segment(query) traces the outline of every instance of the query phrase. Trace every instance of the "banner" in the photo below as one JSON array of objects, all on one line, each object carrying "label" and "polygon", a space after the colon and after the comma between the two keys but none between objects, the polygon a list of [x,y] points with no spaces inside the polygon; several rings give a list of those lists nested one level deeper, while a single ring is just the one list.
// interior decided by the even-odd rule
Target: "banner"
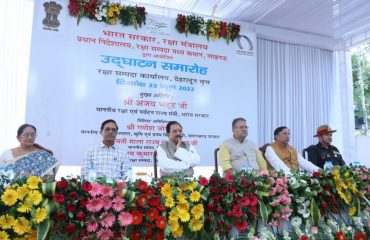
[{"label": "banner", "polygon": [[249,138],[256,142],[257,138],[257,94],[255,33],[244,32],[241,25],[241,38],[228,44],[224,38],[214,41],[203,36],[179,34],[175,28],[176,19],[148,14],[146,24],[137,29],[118,24],[112,25],[83,18],[77,25],[77,19],[69,15],[67,1],[54,1],[56,6],[60,6],[60,12],[51,17],[46,6],[53,2],[45,1],[35,1],[35,5],[26,116],[27,122],[35,125],[38,129],[38,143],[53,150],[57,158],[65,165],[81,165],[83,154],[89,146],[99,144],[102,139],[100,133],[100,124],[107,119],[114,119],[119,127],[116,144],[126,149],[133,164],[139,166],[151,166],[153,153],[160,142],[167,139],[165,127],[168,121],[175,120],[183,124],[184,139],[196,147],[201,157],[201,165],[213,165],[213,151],[226,139],[232,136],[231,121],[237,117],[246,117],[249,128]]}]

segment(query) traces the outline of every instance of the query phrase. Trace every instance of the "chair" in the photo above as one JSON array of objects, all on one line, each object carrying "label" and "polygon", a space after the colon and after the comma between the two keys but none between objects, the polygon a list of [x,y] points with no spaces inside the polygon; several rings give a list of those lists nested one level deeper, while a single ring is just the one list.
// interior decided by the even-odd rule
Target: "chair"
[{"label": "chair", "polygon": [[267,159],[265,155],[266,149],[269,145],[270,147],[270,144],[268,143],[266,144],[265,144],[261,147],[258,149],[261,151],[262,155],[266,162],[267,168],[270,172],[272,170],[274,169]]},{"label": "chair", "polygon": [[215,173],[218,173],[218,156],[219,148],[216,148],[214,151],[214,159],[215,169]]},{"label": "chair", "polygon": [[154,179],[157,180],[158,178],[158,174],[157,167],[158,169],[157,165],[158,163],[157,156],[157,151],[154,151],[153,156],[154,173]]},{"label": "chair", "polygon": [[307,159],[306,158],[306,151],[307,153],[307,158],[308,156],[309,150],[315,147],[315,145],[310,145],[310,146],[302,150],[302,154],[303,158]]}]

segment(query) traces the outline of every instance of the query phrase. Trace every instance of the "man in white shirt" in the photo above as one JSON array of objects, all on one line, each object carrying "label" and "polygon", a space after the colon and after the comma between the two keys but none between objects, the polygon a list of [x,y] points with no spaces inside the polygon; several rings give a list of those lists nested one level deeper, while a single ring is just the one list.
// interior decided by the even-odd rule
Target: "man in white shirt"
[{"label": "man in white shirt", "polygon": [[101,124],[100,133],[102,137],[102,142],[99,144],[90,148],[84,155],[83,160],[83,164],[81,170],[81,174],[82,178],[87,179],[90,168],[94,167],[96,171],[96,177],[105,177],[111,180],[120,180],[126,177],[127,169],[130,164],[128,156],[125,150],[116,146],[115,143],[116,135],[117,137],[118,126],[114,120],[108,119]]},{"label": "man in white shirt", "polygon": [[157,156],[158,164],[160,168],[161,177],[169,177],[182,174],[187,177],[192,177],[194,173],[193,167],[200,163],[200,157],[197,152],[195,148],[191,145],[182,141],[182,128],[181,124],[176,121],[169,121],[166,127],[166,130],[169,140],[164,142],[158,146],[157,151]]},{"label": "man in white shirt", "polygon": [[296,150],[295,148],[289,145],[290,137],[290,131],[288,127],[283,126],[275,129],[274,136],[275,142],[266,148],[265,156],[268,161],[274,169],[278,171],[283,170],[284,172],[288,172],[291,170],[306,170],[310,172],[319,171],[319,168],[303,158]]}]

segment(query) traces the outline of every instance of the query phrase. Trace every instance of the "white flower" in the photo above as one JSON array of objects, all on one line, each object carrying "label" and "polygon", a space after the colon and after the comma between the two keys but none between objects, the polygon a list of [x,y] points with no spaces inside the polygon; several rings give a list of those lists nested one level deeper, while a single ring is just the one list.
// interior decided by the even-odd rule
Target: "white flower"
[{"label": "white flower", "polygon": [[331,219],[330,218],[327,222],[329,227],[335,230],[336,231],[340,230],[339,229],[339,227],[337,223],[338,222],[336,222]]},{"label": "white flower", "polygon": [[200,23],[200,32],[199,33],[203,35],[206,35],[207,33],[207,24],[205,23]]},{"label": "white flower", "polygon": [[300,228],[299,227],[302,223],[302,219],[299,217],[293,217],[291,221],[291,225],[294,227]]},{"label": "white flower", "polygon": [[289,232],[285,231],[283,231],[283,236],[284,240],[291,240],[290,235],[289,237]]},{"label": "white flower", "polygon": [[307,181],[303,180],[300,180],[301,187],[302,186],[307,186]]}]

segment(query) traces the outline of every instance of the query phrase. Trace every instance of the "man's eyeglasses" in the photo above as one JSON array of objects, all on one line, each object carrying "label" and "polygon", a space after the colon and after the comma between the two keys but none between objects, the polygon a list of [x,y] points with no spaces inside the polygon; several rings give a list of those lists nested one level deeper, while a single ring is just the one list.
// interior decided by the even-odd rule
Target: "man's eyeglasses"
[{"label": "man's eyeglasses", "polygon": [[30,138],[28,137],[35,138],[37,137],[37,134],[35,133],[24,133],[20,135],[21,137]]},{"label": "man's eyeglasses", "polygon": [[115,133],[117,132],[117,128],[111,128],[107,127],[103,129],[105,130],[103,131],[107,132],[111,131]]},{"label": "man's eyeglasses", "polygon": [[246,126],[239,126],[234,128],[241,129],[248,129],[250,127]]}]

